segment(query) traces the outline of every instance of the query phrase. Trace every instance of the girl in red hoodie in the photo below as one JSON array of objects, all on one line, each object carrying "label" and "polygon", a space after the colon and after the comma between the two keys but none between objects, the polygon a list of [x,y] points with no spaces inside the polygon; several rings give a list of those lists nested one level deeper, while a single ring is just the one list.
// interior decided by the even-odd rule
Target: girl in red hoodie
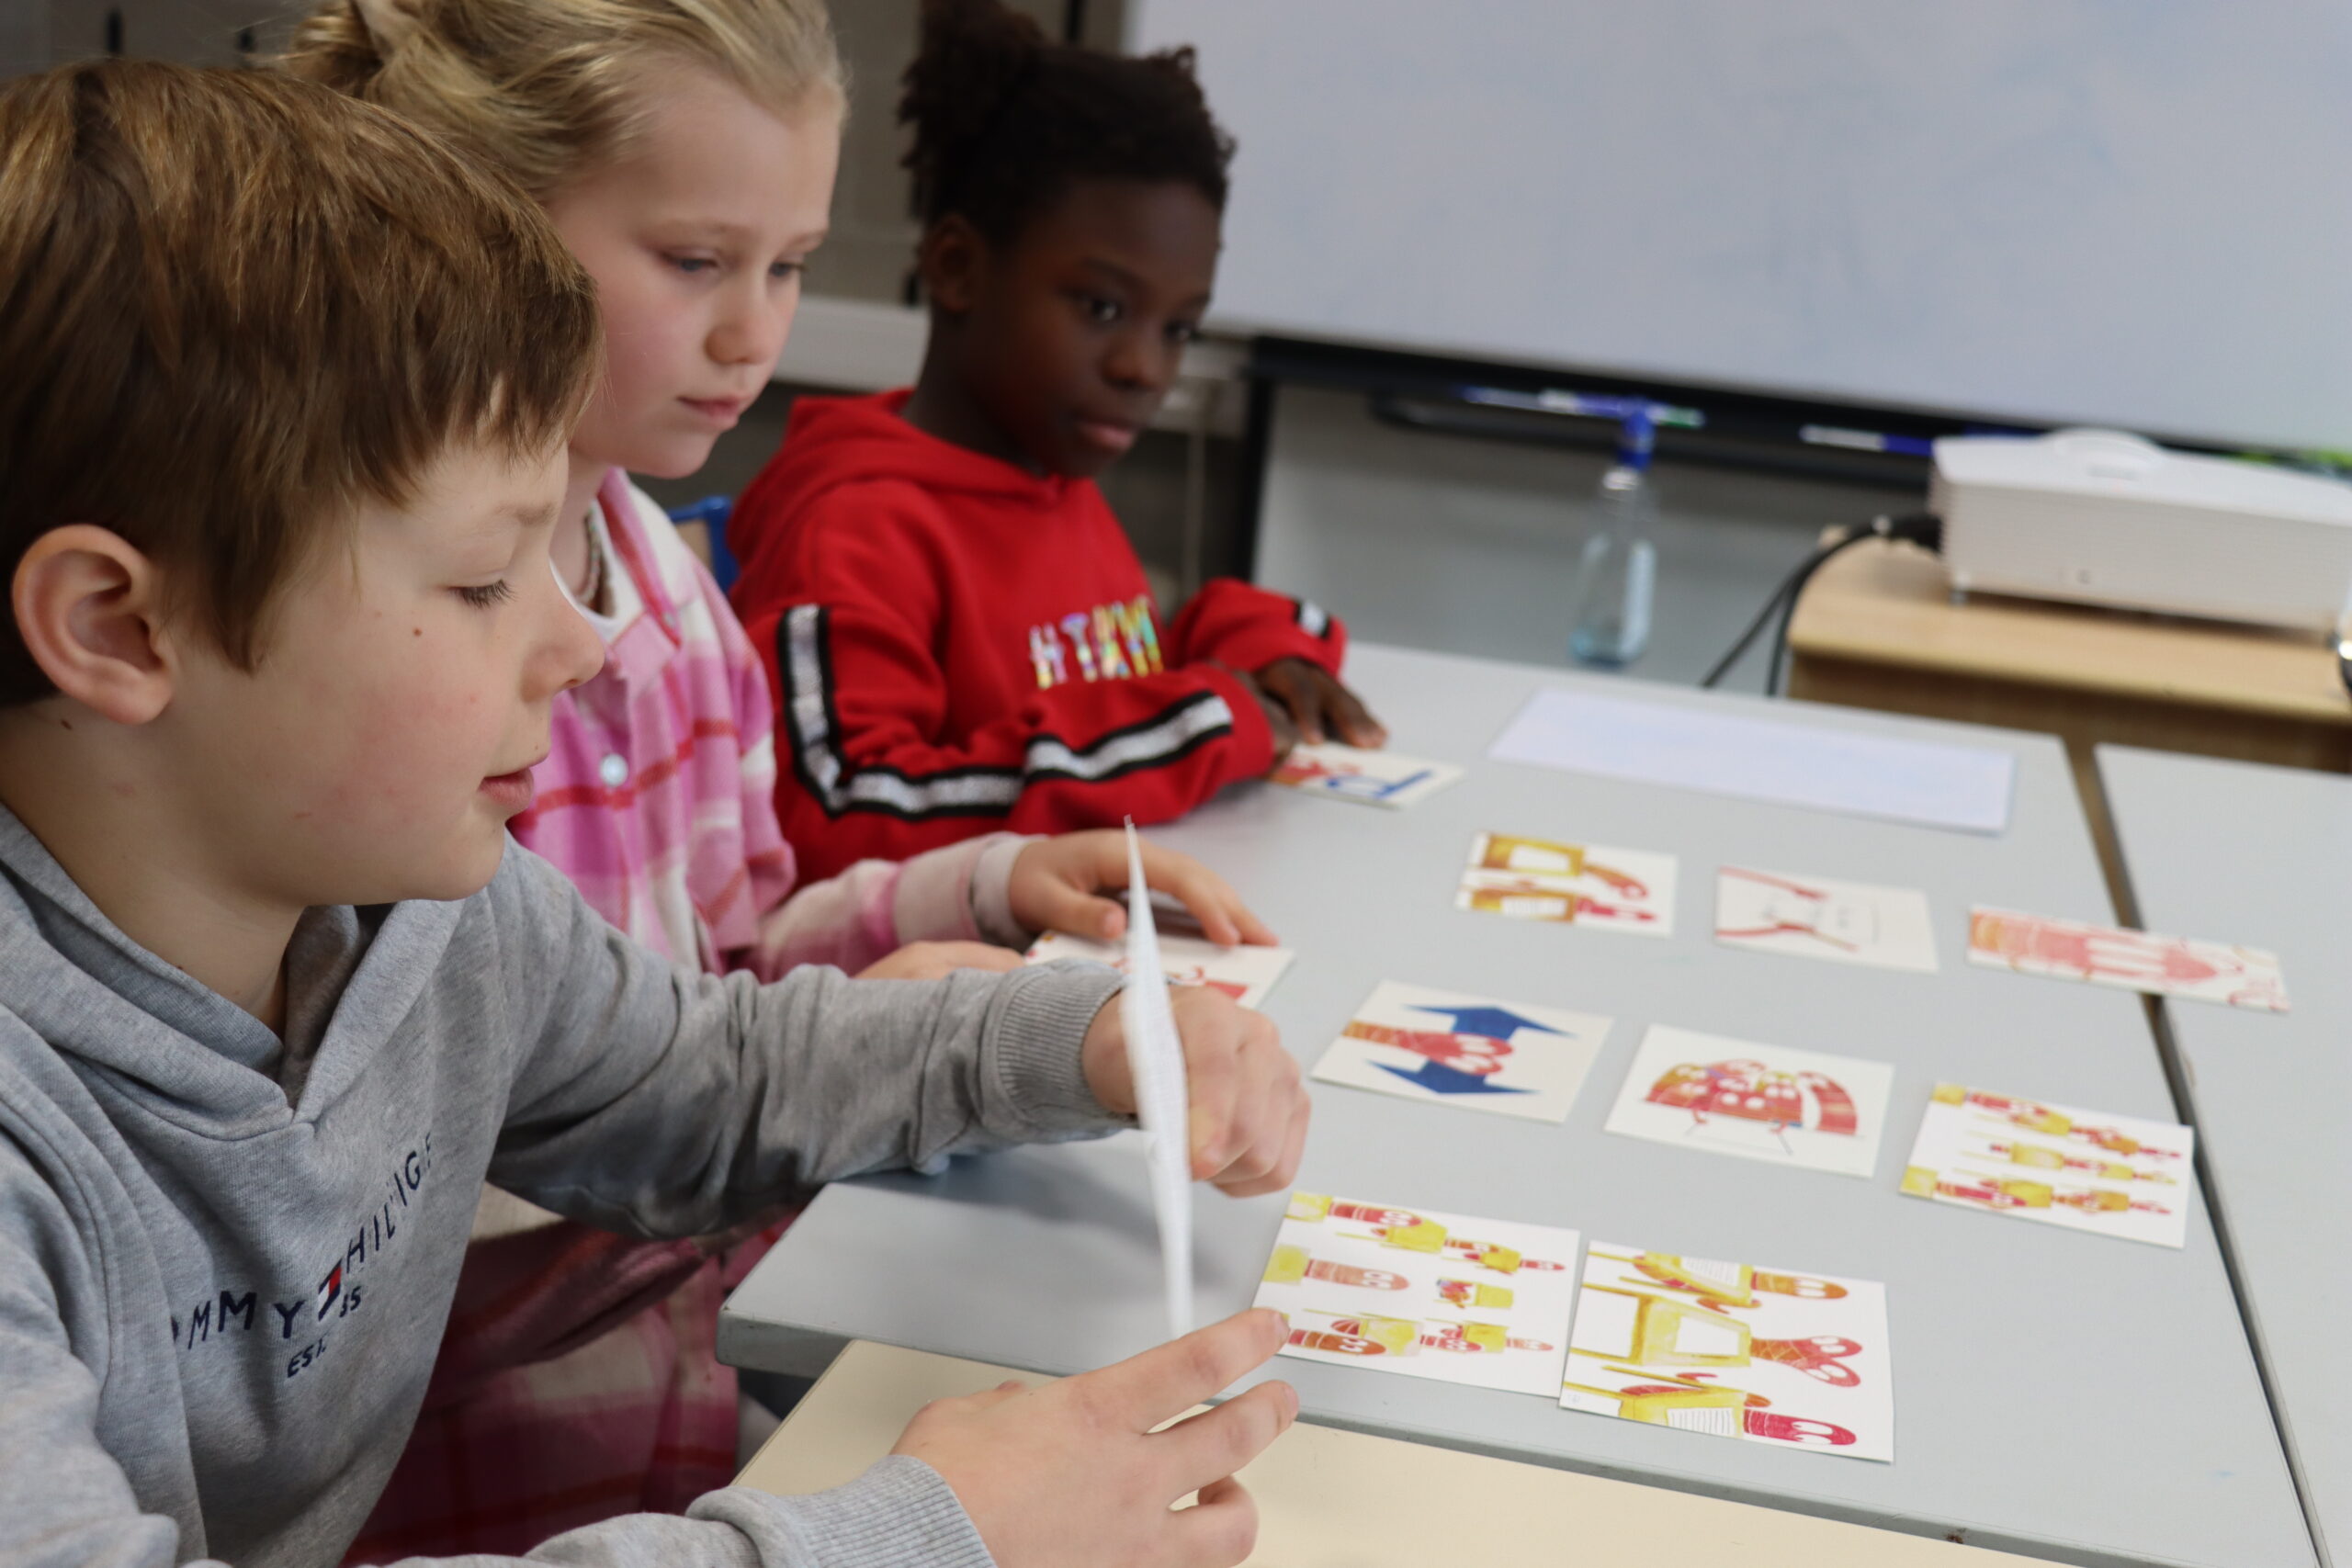
[{"label": "girl in red hoodie", "polygon": [[989,830],[1047,831],[1179,816],[1232,782],[1265,773],[1298,738],[1380,745],[1385,733],[1339,680],[1345,632],[1316,606],[1227,579],[1209,583],[1171,624],[1159,617],[1133,550],[1092,479],[1135,442],[1167,391],[1211,295],[1230,145],[1210,118],[1186,50],[1133,60],[1047,42],[1034,24],[990,0],[924,0],[922,51],[907,74],[899,118],[916,132],[908,160],[927,225],[919,259],[931,306],[931,336],[918,385],[867,399],[802,399],[779,451],[738,502],[729,535],[743,564],[733,602],[770,666],[781,710],[778,802],[785,830],[810,875],[828,875],[860,858],[905,856]]}]

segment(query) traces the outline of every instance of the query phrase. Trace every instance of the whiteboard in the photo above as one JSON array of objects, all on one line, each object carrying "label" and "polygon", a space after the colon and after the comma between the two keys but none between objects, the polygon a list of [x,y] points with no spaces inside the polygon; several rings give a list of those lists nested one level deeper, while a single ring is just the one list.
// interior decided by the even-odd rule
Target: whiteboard
[{"label": "whiteboard", "polygon": [[2036,423],[2097,422],[2159,435],[2352,448],[2352,5],[2344,0],[1128,0],[1131,45],[1195,44],[1213,108],[1238,141],[1215,320],[1242,330]]}]

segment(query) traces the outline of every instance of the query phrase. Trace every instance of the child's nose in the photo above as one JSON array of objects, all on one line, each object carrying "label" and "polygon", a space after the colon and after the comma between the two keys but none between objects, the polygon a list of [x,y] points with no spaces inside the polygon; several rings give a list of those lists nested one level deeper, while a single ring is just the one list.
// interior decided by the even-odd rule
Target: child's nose
[{"label": "child's nose", "polygon": [[1138,332],[1121,335],[1113,344],[1104,363],[1104,374],[1116,386],[1158,393],[1164,392],[1173,380],[1181,350],[1161,341],[1157,334]]},{"label": "child's nose", "polygon": [[535,700],[584,684],[601,670],[607,653],[602,637],[566,595],[556,589],[550,573],[550,591],[544,602],[548,610],[540,653],[534,665],[531,697]]},{"label": "child's nose", "polygon": [[774,366],[783,350],[798,301],[797,286],[784,292],[781,298],[756,297],[739,300],[715,321],[707,348],[712,358],[721,364]]}]

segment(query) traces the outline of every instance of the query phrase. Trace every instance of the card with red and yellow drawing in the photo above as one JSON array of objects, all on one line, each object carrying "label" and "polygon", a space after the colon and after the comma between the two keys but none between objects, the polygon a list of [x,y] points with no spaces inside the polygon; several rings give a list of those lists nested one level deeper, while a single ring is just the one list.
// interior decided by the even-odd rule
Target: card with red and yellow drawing
[{"label": "card with red and yellow drawing", "polygon": [[[1171,985],[1204,986],[1225,992],[1242,1006],[1256,1009],[1293,961],[1295,951],[1284,947],[1242,945],[1226,948],[1198,938],[1163,933],[1158,937],[1162,966]],[[1125,972],[1125,943],[1106,943],[1061,932],[1048,932],[1037,939],[1025,954],[1025,962],[1034,964],[1068,957],[1102,963]]]},{"label": "card with red and yellow drawing", "polygon": [[1486,832],[1476,837],[1456,896],[1456,907],[1524,919],[1549,921],[1663,937],[1672,935],[1677,861],[1668,854]]},{"label": "card with red and yellow drawing", "polygon": [[1868,1179],[1874,1172],[1893,1082],[1893,1068],[1885,1064],[1654,1025],[1645,1034],[1606,1124],[1607,1132],[1704,1151]]},{"label": "card with red and yellow drawing", "polygon": [[1295,1191],[1253,1304],[1282,1311],[1290,1329],[1282,1355],[1443,1382],[1549,1396],[1559,1385],[1575,1289],[1578,1234],[1571,1230],[1464,1216]]},{"label": "card with red and yellow drawing", "polygon": [[2267,951],[1983,908],[1971,910],[1969,957],[1976,964],[2277,1013],[2288,1012],[2289,1004],[2278,958]]},{"label": "card with red and yellow drawing", "polygon": [[1948,1084],[1938,1084],[1902,1180],[1905,1194],[2178,1249],[2185,1244],[2196,1134],[2188,1126],[2050,1104]]},{"label": "card with red and yellow drawing", "polygon": [[1588,1250],[1560,1401],[1567,1408],[1703,1434],[1817,1450],[1826,1453],[1890,1462],[1894,1457],[1894,1409],[1884,1287],[1881,1283],[1690,1258],[1595,1241]]}]

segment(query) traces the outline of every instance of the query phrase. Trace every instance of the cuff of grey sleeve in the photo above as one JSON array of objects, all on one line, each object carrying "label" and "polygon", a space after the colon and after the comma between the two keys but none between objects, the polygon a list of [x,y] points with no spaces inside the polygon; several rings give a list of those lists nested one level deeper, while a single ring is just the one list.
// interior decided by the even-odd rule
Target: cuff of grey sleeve
[{"label": "cuff of grey sleeve", "polygon": [[1097,1100],[1084,1079],[1081,1049],[1086,1033],[1103,1005],[1121,989],[1125,977],[1104,964],[1063,961],[1006,974],[983,1043],[984,1064],[999,1098],[999,1114],[1009,1117],[1027,1137],[1096,1132],[1132,1124],[1130,1119],[1112,1115]]},{"label": "cuff of grey sleeve", "polygon": [[766,1568],[797,1568],[803,1564],[844,1568],[994,1568],[992,1558],[965,1510],[944,1480],[923,1461],[894,1454],[876,1462],[854,1482],[819,1493],[786,1498],[738,1485],[703,1495],[689,1507],[689,1517],[729,1524],[746,1535]]},{"label": "cuff of grey sleeve", "polygon": [[994,836],[974,866],[969,884],[970,910],[973,921],[984,940],[1000,945],[1025,949],[1038,934],[1027,930],[1014,918],[1010,902],[1010,881],[1015,861],[1028,845],[1040,840],[1033,836],[1009,835]]}]

